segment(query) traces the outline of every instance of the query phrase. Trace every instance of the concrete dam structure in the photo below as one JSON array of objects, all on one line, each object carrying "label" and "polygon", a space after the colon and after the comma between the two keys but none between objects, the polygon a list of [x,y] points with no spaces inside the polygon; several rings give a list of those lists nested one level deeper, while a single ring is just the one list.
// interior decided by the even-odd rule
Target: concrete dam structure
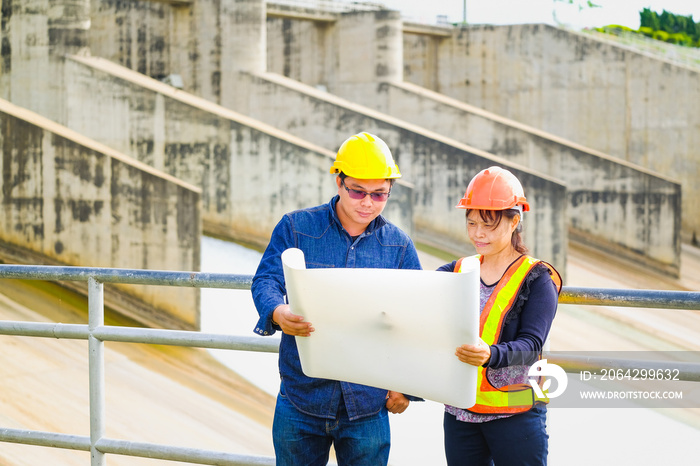
[{"label": "concrete dam structure", "polygon": [[[194,270],[199,268],[201,233],[200,189],[154,169],[29,111],[0,99],[0,140],[3,150],[0,166],[3,175],[2,220],[0,258],[5,262],[57,265],[76,264],[92,267],[115,267],[157,269]],[[171,290],[155,287],[121,285],[109,288],[108,302],[122,314],[147,325],[180,329],[199,327],[199,290],[182,288]]]},{"label": "concrete dam structure", "polygon": [[[174,193],[160,202],[173,225],[156,222],[124,222],[122,216],[102,216],[103,226],[87,231],[94,217],[72,223],[58,232],[49,216],[42,220],[43,235],[67,237],[61,250],[46,248],[46,239],[15,233],[30,220],[27,208],[3,216],[0,244],[3,250],[24,251],[3,259],[20,262],[198,270],[198,243],[202,233],[263,245],[279,217],[289,210],[326,202],[335,192],[329,168],[338,145],[351,134],[368,130],[388,141],[403,174],[385,215],[420,241],[459,254],[468,253],[463,216],[454,207],[474,173],[491,165],[502,165],[517,174],[533,207],[524,234],[533,254],[565,270],[568,239],[578,240],[678,276],[681,240],[696,233],[687,203],[689,171],[662,170],[596,141],[576,137],[576,111],[560,104],[538,108],[551,119],[537,118],[501,104],[505,94],[539,80],[539,70],[557,69],[565,78],[571,70],[608,66],[595,58],[594,49],[616,57],[620,65],[640,59],[634,52],[608,44],[583,46],[596,39],[545,26],[473,27],[435,27],[403,23],[397,12],[360,4],[327,11],[259,0],[178,0],[118,2],[107,0],[36,0],[30,9],[13,2],[3,9],[0,96],[15,107],[28,110],[84,138],[98,160],[119,152],[120,163],[129,158],[129,170],[111,172],[117,185],[139,176],[157,177],[164,193]],[[39,186],[48,175],[41,170],[24,170],[20,139],[7,136],[23,125],[14,124],[3,132],[3,206],[27,204],[16,179]],[[161,325],[198,328],[196,296],[178,300],[187,310],[172,310],[168,296],[146,296],[133,291],[132,296],[178,319],[160,321]],[[75,186],[70,195],[91,206],[117,203],[99,191]],[[128,254],[114,248],[116,239],[149,238],[148,261],[135,243]],[[572,79],[561,78],[555,90],[564,103],[581,92]],[[527,53],[538,46],[542,65],[511,67],[518,53]],[[671,64],[658,62],[670,79],[700,82],[689,69],[675,72]],[[37,143],[33,152],[49,166],[56,157],[50,145]],[[549,80],[528,94],[533,102],[548,102]],[[109,255],[75,241],[83,235],[96,243],[113,245]],[[672,157],[693,168],[693,155],[674,147]],[[561,109],[567,108],[567,130],[552,125]],[[678,134],[698,129],[690,115]],[[154,198],[142,195],[138,209],[148,209]],[[609,79],[608,94],[626,83]],[[567,56],[555,66],[544,66],[548,58]],[[161,253],[155,245],[177,248],[177,254]],[[626,131],[631,148],[640,132]],[[518,108],[536,108],[522,100]],[[657,62],[645,56],[650,70]],[[58,203],[48,196],[43,203]]]}]

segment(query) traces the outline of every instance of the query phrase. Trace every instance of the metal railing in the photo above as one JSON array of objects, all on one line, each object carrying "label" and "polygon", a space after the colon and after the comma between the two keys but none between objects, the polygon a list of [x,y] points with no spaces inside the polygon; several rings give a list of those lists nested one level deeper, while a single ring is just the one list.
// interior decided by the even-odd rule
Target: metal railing
[{"label": "metal railing", "polygon": [[277,352],[279,341],[273,338],[235,336],[197,332],[112,326],[104,326],[104,283],[112,283],[236,289],[250,289],[252,277],[246,275],[119,269],[43,266],[0,265],[0,279],[12,279],[66,281],[83,281],[88,283],[88,325],[7,321],[0,321],[0,335],[9,335],[88,340],[89,358],[90,437],[18,429],[0,428],[0,441],[91,452],[91,466],[102,466],[106,464],[106,453],[213,465],[275,465],[275,458],[262,457],[105,438],[105,386],[104,341],[154,344],[264,352]]},{"label": "metal railing", "polygon": [[[91,452],[91,466],[105,466],[107,454],[112,454],[214,465],[275,465],[275,459],[270,457],[243,455],[232,453],[105,438],[105,386],[104,341],[125,342],[278,353],[278,340],[270,337],[248,337],[187,331],[108,326],[104,325],[104,283],[111,283],[233,289],[246,290],[251,288],[252,276],[248,275],[98,268],[12,265],[0,265],[0,279],[48,280],[53,281],[83,281],[88,283],[88,325],[7,321],[0,321],[0,335],[39,337],[88,340],[89,358],[89,386],[90,436],[82,436],[0,427],[0,441],[6,442]],[[700,292],[607,289],[563,287],[559,303],[566,304],[602,305],[631,307],[700,310]],[[587,370],[601,362],[589,358],[584,360],[559,356],[556,362],[568,372]],[[679,374],[681,380],[700,381],[700,365],[693,364]],[[605,367],[629,367],[630,361],[615,361],[605,360]]]}]

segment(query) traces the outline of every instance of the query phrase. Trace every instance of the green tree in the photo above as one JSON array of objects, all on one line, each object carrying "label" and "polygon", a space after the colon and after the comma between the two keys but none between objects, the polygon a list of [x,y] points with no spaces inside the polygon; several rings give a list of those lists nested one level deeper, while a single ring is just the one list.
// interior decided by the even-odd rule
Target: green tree
[{"label": "green tree", "polygon": [[676,29],[676,15],[664,9],[660,17],[660,29],[670,34],[678,32]]},{"label": "green tree", "polygon": [[648,8],[644,8],[640,13],[640,27],[651,28],[651,30],[655,31],[660,29],[660,20],[658,14],[654,11]]},{"label": "green tree", "polygon": [[687,28],[687,24],[688,20],[685,16],[674,15],[675,17],[674,32],[677,33],[685,32]]},{"label": "green tree", "polygon": [[638,31],[640,33],[656,39],[678,44],[692,46],[697,46],[700,42],[700,23],[696,23],[691,15],[687,16],[677,15],[665,10],[660,15],[648,8],[644,8],[640,13],[640,27]]},{"label": "green tree", "polygon": [[695,38],[697,38],[697,26],[699,26],[695,23],[692,15],[690,15],[684,18],[686,18],[686,25],[683,31],[684,32],[689,36]]}]

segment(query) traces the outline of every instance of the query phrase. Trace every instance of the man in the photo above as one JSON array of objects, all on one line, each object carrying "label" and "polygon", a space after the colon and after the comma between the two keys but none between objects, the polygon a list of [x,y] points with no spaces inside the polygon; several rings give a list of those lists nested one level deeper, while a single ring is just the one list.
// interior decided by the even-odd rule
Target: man
[{"label": "man", "polygon": [[260,317],[255,332],[261,335],[270,335],[281,329],[283,333],[280,344],[279,363],[281,382],[273,424],[273,439],[278,465],[324,465],[328,462],[330,447],[334,446],[339,465],[387,465],[390,443],[388,412],[402,413],[410,402],[403,394],[347,382],[307,377],[302,372],[295,337],[309,337],[314,330],[312,323],[295,314],[285,302],[285,284],[280,254],[289,248],[300,248],[304,253],[307,268],[388,268],[421,269],[417,253],[411,240],[404,232],[380,215],[386,205],[394,181],[401,176],[388,147],[380,138],[368,133],[361,133],[348,138],[339,149],[330,173],[336,174],[337,195],[327,204],[288,213],[278,223],[253,279],[252,288],[253,298]]}]

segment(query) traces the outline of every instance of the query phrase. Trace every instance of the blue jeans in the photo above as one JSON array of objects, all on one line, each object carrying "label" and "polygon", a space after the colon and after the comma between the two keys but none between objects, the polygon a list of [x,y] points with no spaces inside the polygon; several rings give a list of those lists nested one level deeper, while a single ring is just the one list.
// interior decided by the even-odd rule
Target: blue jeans
[{"label": "blue jeans", "polygon": [[388,462],[390,446],[390,426],[386,409],[381,409],[379,413],[353,421],[349,420],[343,402],[335,420],[321,418],[305,414],[296,409],[284,395],[278,394],[272,430],[277,466],[288,466],[295,465],[304,466],[327,465],[329,458],[330,446],[334,445],[338,465],[369,466],[385,466]]},{"label": "blue jeans", "polygon": [[527,412],[509,417],[480,423],[474,423],[458,421],[455,416],[446,412],[444,418],[445,452],[448,465],[490,466],[494,465],[515,466],[538,466],[547,464],[548,444],[548,435],[546,431],[546,408],[538,406]]}]

